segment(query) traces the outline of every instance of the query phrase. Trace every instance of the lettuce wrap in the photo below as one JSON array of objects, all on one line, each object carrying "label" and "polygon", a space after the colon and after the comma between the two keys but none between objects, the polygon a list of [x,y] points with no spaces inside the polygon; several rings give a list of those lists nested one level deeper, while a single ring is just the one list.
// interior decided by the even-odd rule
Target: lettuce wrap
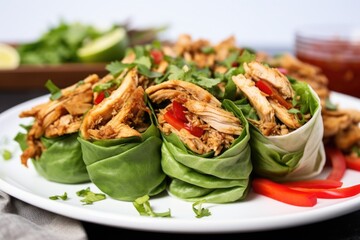
[{"label": "lettuce wrap", "polygon": [[322,140],[323,134],[323,125],[320,100],[316,93],[307,83],[288,78],[277,70],[257,62],[244,63],[245,74],[240,74],[232,77],[232,79],[245,98],[236,101],[236,104],[242,111],[250,123],[250,130],[251,138],[250,142],[252,159],[255,174],[278,181],[285,181],[311,178],[317,176],[322,170],[325,164],[326,159]]},{"label": "lettuce wrap", "polygon": [[225,203],[238,201],[246,197],[249,187],[249,180],[252,169],[250,155],[251,151],[248,142],[250,138],[248,123],[242,113],[231,100],[225,100],[222,104],[208,92],[195,84],[179,80],[169,80],[160,84],[147,88],[146,92],[151,100],[151,105],[163,138],[163,142],[161,150],[162,155],[161,164],[163,170],[169,178],[168,192],[172,195],[184,200],[193,202],[201,200],[214,203]]},{"label": "lettuce wrap", "polygon": [[[80,144],[77,140],[78,134],[74,133],[54,138],[41,137],[41,141],[46,149],[38,159],[31,159],[31,161],[38,173],[45,178],[50,181],[69,184],[81,183],[90,181],[85,165],[83,161],[81,148]],[[18,133],[14,139],[19,143],[22,151],[26,150],[27,146],[26,141],[26,134],[22,133]]]},{"label": "lettuce wrap", "polygon": [[150,110],[147,106],[147,100],[143,87],[139,85],[139,76],[136,68],[125,70],[118,85],[109,83],[119,78],[111,79],[99,87],[104,90],[104,86],[116,86],[106,89],[108,96],[104,98],[90,109],[85,116],[80,128],[80,135],[78,139],[80,143],[86,168],[92,182],[103,192],[115,199],[126,201],[133,201],[138,198],[145,195],[153,196],[158,194],[165,190],[166,186],[166,176],[161,167],[161,150],[162,140],[158,129],[153,122],[153,117]]},{"label": "lettuce wrap", "polygon": [[28,160],[31,159],[36,171],[42,176],[48,180],[61,183],[76,184],[90,181],[85,165],[82,158],[82,152],[80,144],[77,140],[80,125],[82,120],[83,114],[91,108],[93,99],[92,86],[99,81],[98,75],[94,74],[89,76],[85,79],[64,89],[59,89],[49,80],[46,85],[51,93],[49,101],[35,106],[29,110],[24,111],[20,113],[20,118],[33,117],[33,122],[30,126],[26,128],[26,133],[19,133],[15,138],[22,150],[21,159],[21,163],[27,167]]}]

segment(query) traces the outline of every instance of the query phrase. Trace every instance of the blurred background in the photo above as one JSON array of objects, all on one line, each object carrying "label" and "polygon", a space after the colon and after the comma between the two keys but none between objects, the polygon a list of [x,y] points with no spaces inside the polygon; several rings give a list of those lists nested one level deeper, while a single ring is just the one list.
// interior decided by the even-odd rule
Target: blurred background
[{"label": "blurred background", "polygon": [[203,37],[216,42],[234,34],[240,45],[253,47],[260,50],[264,49],[273,51],[282,50],[292,50],[294,45],[294,34],[296,30],[305,25],[321,24],[360,25],[360,1],[354,0],[304,0],[298,1],[274,0],[270,1],[262,0],[219,0],[174,1],[154,0],[150,1],[142,0],[121,1],[71,0],[54,1],[38,0],[27,1],[19,0],[0,0],[0,42],[22,42],[35,40],[51,26],[58,24],[60,19],[70,22],[76,21],[106,27],[114,23],[121,23],[130,21],[132,27],[138,28],[168,25],[167,30],[160,37],[175,40],[180,33],[189,33],[195,38]]},{"label": "blurred background", "polygon": [[[156,0],[107,1],[91,0],[67,0],[57,1],[35,0],[30,1],[14,0],[10,1],[0,0],[0,67],[0,91],[17,90],[44,90],[44,82],[50,78],[60,87],[68,86],[91,73],[106,74],[105,63],[122,58],[121,54],[112,50],[112,46],[133,46],[139,43],[132,39],[129,30],[144,32],[150,29],[150,35],[135,35],[149,43],[156,40],[175,42],[181,34],[189,34],[193,40],[206,39],[215,45],[228,38],[234,36],[239,47],[249,48],[272,55],[277,55],[288,52],[296,56],[301,60],[319,66],[330,80],[329,89],[360,97],[360,13],[360,1],[356,0],[298,0],[294,1],[278,0],[246,0],[196,0],[192,1]],[[126,44],[120,39],[94,54],[89,53],[82,56],[80,48],[96,38],[103,35],[114,25],[125,25],[130,44]],[[314,42],[312,37],[323,33],[326,29],[332,32],[339,31],[346,37],[345,42],[339,42],[331,36],[319,42]],[[4,50],[1,43],[16,46],[19,54],[8,52],[5,58],[1,55]],[[299,39],[295,37],[300,29],[308,31],[301,39],[302,57],[298,53]],[[72,26],[77,23],[96,28],[96,37],[91,30]],[[12,57],[11,70],[4,69],[2,61]],[[320,26],[316,30],[309,30],[313,26]],[[42,37],[52,31],[51,37]]]}]

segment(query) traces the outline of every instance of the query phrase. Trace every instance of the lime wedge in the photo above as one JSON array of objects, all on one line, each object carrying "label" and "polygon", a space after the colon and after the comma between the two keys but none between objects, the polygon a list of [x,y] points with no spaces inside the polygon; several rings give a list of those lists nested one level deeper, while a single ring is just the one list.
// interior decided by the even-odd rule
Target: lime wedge
[{"label": "lime wedge", "polygon": [[124,56],[126,48],[128,45],[128,38],[126,30],[123,28],[117,28],[102,36],[90,42],[89,42],[79,49],[78,48],[77,54],[81,62],[89,63],[94,62],[107,62],[115,60],[121,60]]},{"label": "lime wedge", "polygon": [[9,70],[17,68],[20,64],[20,57],[16,49],[10,45],[0,43],[0,69],[9,69]]}]

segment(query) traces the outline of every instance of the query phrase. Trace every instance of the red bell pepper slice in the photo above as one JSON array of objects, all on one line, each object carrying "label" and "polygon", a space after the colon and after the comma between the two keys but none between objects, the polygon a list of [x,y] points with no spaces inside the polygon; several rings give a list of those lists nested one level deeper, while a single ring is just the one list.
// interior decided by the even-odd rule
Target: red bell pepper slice
[{"label": "red bell pepper slice", "polygon": [[179,131],[183,128],[190,132],[193,135],[197,137],[201,137],[204,131],[202,128],[194,126],[188,123],[185,123],[176,118],[173,112],[172,111],[168,111],[164,114],[164,118],[166,122],[167,122]]},{"label": "red bell pepper slice", "polygon": [[155,49],[154,49],[150,51],[150,54],[155,64],[159,64],[163,59],[164,56],[161,50]]},{"label": "red bell pepper slice", "polygon": [[268,197],[278,201],[292,205],[306,207],[311,207],[317,204],[317,198],[315,193],[311,193],[299,191],[286,186],[268,179],[262,178],[256,178],[252,180],[252,185],[253,191],[257,193]]},{"label": "red bell pepper slice", "polygon": [[285,107],[286,109],[290,109],[293,107],[291,103],[285,100],[281,95],[276,88],[272,87],[271,84],[270,84],[264,80],[258,80],[257,82],[256,80],[255,86],[259,88],[260,90],[268,95],[275,100],[281,105]]},{"label": "red bell pepper slice", "polygon": [[105,92],[103,91],[101,92],[97,95],[97,96],[94,101],[95,106],[96,105],[100,103],[104,100],[105,96]]},{"label": "red bell pepper slice", "polygon": [[346,162],[345,157],[341,151],[340,149],[331,147],[326,147],[326,154],[329,159],[332,167],[331,171],[327,177],[327,179],[340,181],[343,177],[345,173],[346,169]]},{"label": "red bell pepper slice", "polygon": [[359,157],[349,156],[345,156],[345,159],[347,168],[352,169],[358,171],[360,171],[360,159]]},{"label": "red bell pepper slice", "polygon": [[167,122],[176,129],[179,130],[183,128],[184,128],[184,123],[178,120],[175,116],[172,111],[168,111],[164,114],[164,118],[166,122]]},{"label": "red bell pepper slice", "polygon": [[330,179],[310,179],[308,180],[302,180],[287,182],[283,182],[282,184],[289,187],[293,187],[310,188],[318,188],[323,189],[336,188],[341,187],[343,183],[339,181]]},{"label": "red bell pepper slice", "polygon": [[359,184],[348,187],[339,188],[325,189],[321,189],[301,188],[294,188],[295,190],[302,191],[308,193],[315,193],[318,198],[332,199],[341,198],[345,198],[354,196],[360,193],[360,184]]},{"label": "red bell pepper slice", "polygon": [[175,116],[175,117],[183,122],[188,122],[188,121],[185,115],[185,111],[187,110],[182,104],[177,101],[173,101],[172,104],[172,109]]},{"label": "red bell pepper slice", "polygon": [[261,91],[270,96],[271,96],[273,92],[272,91],[270,86],[264,81],[258,80],[260,81],[256,81],[255,86],[261,90]]}]

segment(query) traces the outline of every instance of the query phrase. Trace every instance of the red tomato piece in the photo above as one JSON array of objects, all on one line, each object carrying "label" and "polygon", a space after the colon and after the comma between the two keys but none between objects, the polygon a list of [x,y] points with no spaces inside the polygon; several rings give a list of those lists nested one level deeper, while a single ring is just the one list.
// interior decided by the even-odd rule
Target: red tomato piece
[{"label": "red tomato piece", "polygon": [[155,49],[154,49],[150,51],[150,54],[153,59],[155,64],[159,64],[162,61],[164,56],[161,50]]},{"label": "red tomato piece", "polygon": [[332,167],[331,171],[327,177],[327,179],[335,180],[340,181],[343,177],[345,173],[346,169],[346,162],[345,157],[339,148],[327,147],[326,150],[327,157],[331,160],[330,161]]},{"label": "red tomato piece", "polygon": [[343,183],[339,181],[335,180],[327,179],[312,179],[308,180],[303,180],[287,182],[281,183],[289,187],[313,188],[319,188],[323,189],[336,188],[341,187]]},{"label": "red tomato piece", "polygon": [[189,122],[188,121],[185,115],[185,111],[187,110],[182,104],[177,101],[173,101],[172,103],[172,107],[173,111],[175,117],[181,121],[187,123],[185,122]]},{"label": "red tomato piece", "polygon": [[345,159],[347,168],[352,169],[358,171],[360,171],[360,158],[358,157],[350,156],[346,156]]},{"label": "red tomato piece", "polygon": [[255,192],[281,202],[296,206],[311,207],[317,204],[317,198],[315,193],[311,193],[299,191],[286,186],[264,178],[255,178],[252,182],[252,187]]},{"label": "red tomato piece", "polygon": [[309,193],[315,193],[318,198],[332,199],[341,198],[345,198],[354,196],[360,193],[360,184],[359,184],[348,187],[340,188],[325,189],[321,189],[301,188],[293,188],[299,191],[301,191]]}]

